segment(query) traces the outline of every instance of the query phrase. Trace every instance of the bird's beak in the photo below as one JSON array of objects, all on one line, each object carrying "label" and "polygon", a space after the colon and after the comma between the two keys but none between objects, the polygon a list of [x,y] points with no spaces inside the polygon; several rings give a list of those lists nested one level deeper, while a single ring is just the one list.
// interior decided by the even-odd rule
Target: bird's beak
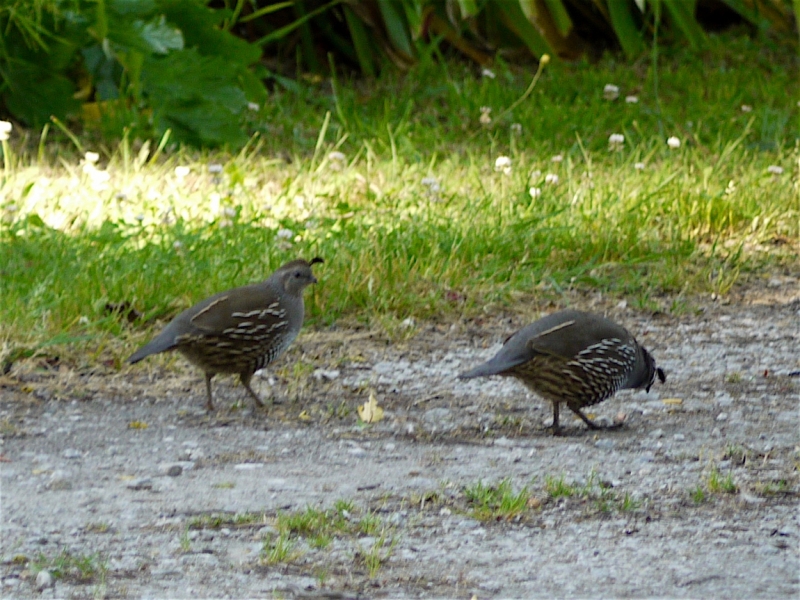
[{"label": "bird's beak", "polygon": [[316,277],[312,276],[311,279],[311,283],[314,284],[318,283],[318,281]]}]

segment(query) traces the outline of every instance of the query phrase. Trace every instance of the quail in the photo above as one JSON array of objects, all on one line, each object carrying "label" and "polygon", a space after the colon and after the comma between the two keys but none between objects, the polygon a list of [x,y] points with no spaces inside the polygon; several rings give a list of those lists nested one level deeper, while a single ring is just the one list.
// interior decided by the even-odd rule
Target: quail
[{"label": "quail", "polygon": [[218,373],[238,374],[244,387],[258,406],[264,405],[249,383],[254,372],[272,362],[283,353],[299,333],[304,317],[303,291],[308,285],[318,282],[312,272],[311,266],[324,261],[318,257],[308,261],[299,259],[284,264],[263,282],[221,292],[203,300],[176,316],[159,335],[128,358],[127,362],[133,364],[151,355],[175,349],[204,371],[207,395],[206,409],[214,410],[210,380]]},{"label": "quail", "polygon": [[531,390],[553,404],[553,434],[559,434],[559,405],[563,403],[592,429],[600,428],[582,413],[582,408],[600,403],[621,389],[650,389],[657,376],[662,383],[666,380],[664,371],[657,367],[652,356],[626,329],[599,315],[572,310],[564,310],[545,317],[525,327],[508,338],[496,355],[487,362],[458,376],[463,379],[494,375],[515,377]]}]

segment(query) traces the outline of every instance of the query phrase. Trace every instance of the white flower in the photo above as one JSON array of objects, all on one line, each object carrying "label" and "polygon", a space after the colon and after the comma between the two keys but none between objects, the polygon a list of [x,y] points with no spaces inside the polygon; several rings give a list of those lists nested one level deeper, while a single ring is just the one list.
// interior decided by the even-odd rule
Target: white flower
[{"label": "white flower", "polygon": [[487,68],[483,68],[481,72],[482,76],[485,77],[492,79],[495,79],[496,75],[493,71]]},{"label": "white flower", "polygon": [[220,173],[224,170],[223,169],[222,165],[218,163],[211,163],[213,164],[209,164],[208,169],[209,173],[216,174]]},{"label": "white flower", "polygon": [[141,223],[142,222],[144,221],[145,217],[143,214],[139,213],[140,214],[135,215],[134,219]]},{"label": "white flower", "polygon": [[603,95],[604,99],[611,101],[617,99],[619,95],[619,87],[613,84],[605,84],[603,91]]},{"label": "white flower", "polygon": [[634,164],[634,168],[637,170],[644,170],[645,168],[645,163],[643,162],[637,162]]},{"label": "white flower", "polygon": [[505,175],[509,175],[511,172],[512,162],[510,158],[506,156],[501,156],[496,159],[495,164],[495,171],[499,172],[502,171]]},{"label": "white flower", "polygon": [[176,178],[181,179],[185,178],[191,171],[191,167],[187,166],[176,166],[174,170],[174,175],[175,173]]},{"label": "white flower", "polygon": [[512,123],[510,127],[511,132],[516,135],[521,135],[522,133],[522,127],[521,123]]},{"label": "white flower", "polygon": [[229,217],[233,217],[237,214],[235,208],[231,207],[225,207],[222,212],[224,216]]},{"label": "white flower", "polygon": [[624,135],[616,133],[609,135],[609,148],[613,150],[617,150],[621,148],[624,144]]},{"label": "white flower", "polygon": [[85,153],[84,160],[85,158],[86,163],[91,164],[96,164],[99,160],[100,157],[98,153],[89,151]]},{"label": "white flower", "polygon": [[634,95],[629,95],[625,97],[625,102],[631,104],[635,104],[639,102],[638,96]]},{"label": "white flower", "polygon": [[259,110],[260,106],[256,103],[252,102],[248,102],[247,107],[249,110],[254,111],[254,112]]},{"label": "white flower", "polygon": [[532,198],[535,199],[541,196],[541,189],[537,187],[532,187],[529,189],[529,193]]},{"label": "white flower", "polygon": [[783,173],[784,169],[780,166],[775,165],[771,165],[767,167],[767,172],[774,175],[779,175]]},{"label": "white flower", "polygon": [[478,121],[483,125],[487,125],[491,123],[491,113],[492,109],[486,106],[482,106],[480,109],[481,115]]},{"label": "white flower", "polygon": [[676,149],[680,147],[681,143],[680,139],[674,136],[672,136],[668,138],[667,143],[668,147],[672,149]]},{"label": "white flower", "polygon": [[530,180],[537,179],[541,176],[541,171],[537,169],[538,170],[534,170],[530,175]]},{"label": "white flower", "polygon": [[549,173],[545,176],[545,183],[549,184],[556,185],[559,183],[559,177],[557,174]]},{"label": "white flower", "polygon": [[173,247],[175,250],[179,250],[183,247],[183,243],[179,240],[177,240],[173,242]]},{"label": "white flower", "polygon": [[551,158],[551,162],[558,163],[562,162],[563,160],[563,155],[561,154],[557,154],[559,155],[556,155]]},{"label": "white flower", "polygon": [[339,151],[331,151],[328,155],[328,160],[334,162],[346,162],[346,155]]},{"label": "white flower", "polygon": [[284,228],[278,231],[276,235],[279,239],[283,239],[287,240],[293,238],[294,236],[294,232],[288,229]]},{"label": "white flower", "polygon": [[741,107],[741,111],[745,113],[749,113],[752,112],[753,108],[752,106],[748,105],[742,105]]},{"label": "white flower", "polygon": [[9,122],[0,120],[0,141],[5,141],[9,139],[10,132],[12,131],[12,124]]},{"label": "white flower", "polygon": [[421,179],[421,184],[429,189],[429,192],[434,194],[439,192],[441,188],[439,181],[434,177],[429,176]]}]

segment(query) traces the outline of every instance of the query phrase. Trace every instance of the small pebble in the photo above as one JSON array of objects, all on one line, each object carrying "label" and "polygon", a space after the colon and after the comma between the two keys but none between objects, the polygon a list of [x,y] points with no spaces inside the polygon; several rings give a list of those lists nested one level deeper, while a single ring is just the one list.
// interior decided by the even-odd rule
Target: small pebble
[{"label": "small pebble", "polygon": [[40,591],[50,587],[54,585],[54,579],[51,573],[46,570],[42,570],[37,574],[36,579],[36,588]]},{"label": "small pebble", "polygon": [[718,415],[716,418],[717,421],[724,421],[728,419],[728,414],[724,412],[723,412],[719,414]]},{"label": "small pebble", "polygon": [[69,459],[77,459],[82,457],[82,453],[77,450],[69,448],[62,451],[62,457]]},{"label": "small pebble", "polygon": [[676,441],[684,441],[685,439],[685,435],[680,433],[676,434],[674,434],[673,439]]},{"label": "small pebble", "polygon": [[141,490],[152,490],[152,480],[148,478],[139,478],[129,482],[126,487],[129,489],[138,491]]}]

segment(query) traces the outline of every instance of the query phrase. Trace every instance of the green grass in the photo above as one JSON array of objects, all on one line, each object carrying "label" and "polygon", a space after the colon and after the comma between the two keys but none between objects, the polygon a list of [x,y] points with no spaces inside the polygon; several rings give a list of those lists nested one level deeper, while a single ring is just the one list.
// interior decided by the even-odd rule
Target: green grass
[{"label": "green grass", "polygon": [[66,549],[51,557],[41,553],[30,562],[30,570],[34,575],[43,570],[48,570],[55,579],[62,579],[77,583],[96,583],[104,584],[107,571],[107,562],[99,553],[87,554],[76,554]]},{"label": "green grass", "polygon": [[198,515],[190,519],[186,528],[193,529],[219,529],[223,527],[245,527],[260,523],[265,523],[267,518],[264,513],[258,513],[247,512],[243,513],[214,513]]},{"label": "green grass", "polygon": [[[796,250],[800,237],[800,204],[797,180],[800,87],[792,74],[796,55],[740,39],[716,39],[703,56],[665,56],[659,71],[659,97],[655,97],[651,69],[614,62],[549,66],[530,98],[501,120],[484,127],[477,121],[484,105],[497,117],[523,93],[531,73],[498,66],[496,79],[479,78],[462,65],[424,63],[405,77],[386,75],[369,84],[340,81],[334,97],[303,81],[295,93],[277,90],[263,111],[264,134],[237,155],[195,153],[127,140],[112,148],[85,138],[84,145],[102,154],[98,166],[80,165],[82,156],[60,139],[37,147],[35,131],[29,143],[15,139],[0,182],[0,361],[6,363],[38,353],[63,353],[69,343],[80,365],[95,365],[101,358],[113,368],[163,320],[215,291],[263,279],[285,260],[320,255],[327,261],[316,270],[321,283],[306,293],[308,319],[322,327],[343,318],[389,329],[404,318],[450,319],[491,310],[520,310],[538,298],[557,300],[569,289],[598,289],[644,309],[680,310],[694,293],[726,294],[742,276],[800,268]],[[637,104],[603,101],[602,89],[609,82],[640,98]],[[625,134],[623,149],[610,152],[607,139],[613,133]],[[494,170],[499,156],[511,158],[509,175]],[[664,140],[673,134],[682,140],[681,148],[670,150]],[[127,305],[144,316],[129,324]],[[557,186],[544,182],[548,173],[559,177]],[[175,175],[177,166],[191,168],[188,176]],[[783,167],[783,174],[768,173],[770,164]],[[333,149],[344,154],[344,161],[328,156]]]},{"label": "green grass", "polygon": [[504,479],[496,485],[485,485],[480,481],[475,485],[465,488],[464,493],[470,508],[472,516],[477,519],[485,521],[496,520],[510,520],[523,514],[527,509],[527,504],[530,497],[528,489],[524,487],[514,494],[510,480]]},{"label": "green grass", "polygon": [[715,466],[708,475],[706,485],[709,492],[717,494],[721,493],[734,494],[738,491],[738,487],[735,483],[731,472],[724,476]]},{"label": "green grass", "polygon": [[555,477],[550,475],[545,477],[545,490],[551,498],[556,499],[563,497],[572,497],[578,493],[576,487],[566,482],[564,476]]}]

